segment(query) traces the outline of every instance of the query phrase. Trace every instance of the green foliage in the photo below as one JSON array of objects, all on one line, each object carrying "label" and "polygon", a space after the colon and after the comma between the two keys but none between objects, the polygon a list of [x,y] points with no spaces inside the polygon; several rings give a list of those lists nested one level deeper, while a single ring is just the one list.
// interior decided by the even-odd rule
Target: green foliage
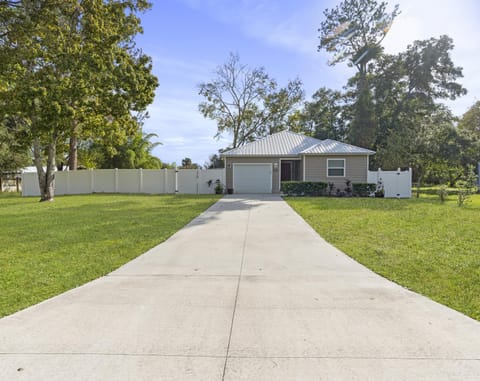
[{"label": "green foliage", "polygon": [[[5,84],[5,91],[0,92],[0,117],[15,115],[25,120],[28,127],[27,144],[33,145],[34,157],[39,175],[39,183],[43,201],[53,199],[53,174],[58,147],[68,141],[76,155],[77,139],[96,139],[108,142],[125,141],[127,136],[132,136],[138,128],[137,113],[142,113],[153,100],[157,79],[152,75],[151,59],[135,47],[134,36],[142,31],[138,14],[149,8],[149,2],[141,0],[128,0],[112,1],[92,0],[79,2],[75,0],[45,1],[36,2],[24,1],[6,4],[9,13],[2,11],[3,21],[3,42],[0,46],[0,56],[4,58],[0,72],[0,84]],[[47,171],[42,170],[46,163]]]},{"label": "green foliage", "polygon": [[205,100],[199,104],[199,110],[205,118],[211,119],[217,122],[217,133],[214,137],[219,138],[224,132],[229,133],[233,136],[232,149],[256,139],[288,128],[291,119],[294,115],[296,108],[303,99],[303,92],[300,80],[290,81],[286,87],[278,89],[277,82],[268,75],[264,68],[251,68],[240,63],[239,56],[231,53],[226,63],[218,67],[215,73],[216,77],[210,82],[199,84],[199,93]]},{"label": "green foliage", "polygon": [[158,169],[162,168],[162,163],[160,159],[152,155],[152,150],[161,143],[157,142],[150,142],[152,138],[157,137],[155,133],[145,134],[140,131],[133,136],[128,138],[124,143],[111,146],[106,146],[100,143],[86,142],[80,146],[79,155],[81,164],[88,168],[114,169],[112,168],[125,169],[141,168],[146,169]]},{"label": "green foliage", "polygon": [[299,126],[298,131],[322,140],[327,139],[342,141],[346,141],[346,125],[344,108],[345,104],[344,96],[338,91],[322,87],[313,94],[311,102],[305,102],[303,110],[300,115]]},{"label": "green foliage", "polygon": [[478,188],[477,187],[477,182],[478,178],[475,173],[474,167],[471,165],[469,165],[465,174],[461,178],[461,179],[457,181],[456,186],[458,190],[457,199],[457,203],[459,207],[463,206],[467,202],[471,201],[471,195],[477,192]]},{"label": "green foliage", "polygon": [[25,135],[28,133],[27,128],[21,119],[11,117],[3,119],[3,123],[0,119],[0,173],[5,172],[15,172],[27,166],[31,165],[30,148],[26,143]]},{"label": "green foliage", "polygon": [[105,275],[165,240],[218,200],[218,196],[210,195],[200,196],[178,195],[174,196],[120,195],[93,195],[58,197],[55,203],[40,204],[34,199],[8,195],[0,195],[0,261],[1,265],[0,278],[0,317],[7,315]]},{"label": "green foliage", "polygon": [[448,185],[444,184],[438,188],[437,193],[441,202],[444,203],[448,198]]},{"label": "green foliage", "polygon": [[414,174],[417,179],[424,177],[431,163],[447,161],[450,166],[463,166],[465,157],[463,153],[470,143],[466,137],[460,135],[454,126],[455,118],[446,107],[436,103],[440,99],[455,99],[467,91],[455,81],[462,76],[461,68],[455,66],[450,56],[453,46],[453,41],[447,35],[422,41],[416,41],[407,47],[406,51],[396,55],[381,55],[372,69],[370,79],[374,92],[377,119],[379,124],[376,139],[378,154],[374,163],[386,169],[401,166],[410,166],[414,168]]},{"label": "green foliage", "polygon": [[353,195],[356,196],[365,197],[369,197],[372,193],[376,191],[377,185],[378,184],[370,183],[353,183],[352,185]]},{"label": "green foliage", "polygon": [[327,187],[327,183],[319,182],[295,181],[282,181],[281,186],[281,192],[287,195],[304,196],[320,196],[325,194]]},{"label": "green foliage", "polygon": [[480,101],[476,101],[474,105],[472,105],[468,111],[464,114],[459,122],[458,127],[461,130],[468,131],[474,134],[477,139],[480,140]]},{"label": "green foliage", "polygon": [[348,135],[348,142],[354,145],[370,149],[374,149],[375,139],[376,141],[377,122],[373,104],[371,92],[367,80],[363,80],[360,78],[357,86],[356,95],[356,99],[352,107],[352,120],[349,126]]},{"label": "green foliage", "polygon": [[332,9],[326,9],[324,12],[325,19],[321,24],[319,29],[320,35],[320,43],[317,50],[324,49],[335,56],[329,63],[332,65],[348,60],[350,66],[356,65],[360,73],[365,73],[367,63],[378,55],[381,50],[380,45],[387,33],[395,17],[399,14],[398,5],[395,6],[392,12],[387,12],[387,3],[374,0],[345,0]]},{"label": "green foliage", "polygon": [[196,163],[193,163],[191,159],[192,158],[186,157],[183,159],[182,160],[182,165],[178,168],[183,169],[198,169],[199,167],[200,166]]},{"label": "green foliage", "polygon": [[358,73],[355,80],[356,84],[356,89],[351,95],[353,99],[352,110],[352,117],[348,133],[348,141],[353,144],[367,148],[374,148],[377,125],[374,104],[371,94],[371,87],[367,71],[368,63],[378,58],[382,52],[381,44],[395,18],[399,13],[397,4],[391,12],[387,12],[387,3],[374,0],[345,0],[332,9],[325,9],[324,14],[325,18],[320,27],[320,43],[318,50],[324,49],[335,56],[328,64],[333,65],[347,60],[349,66],[356,66]]},{"label": "green foliage", "polygon": [[209,156],[209,161],[205,163],[204,168],[209,169],[221,168],[225,168],[225,163],[224,159],[221,158],[220,154],[214,154]]},{"label": "green foliage", "polygon": [[381,275],[399,284],[468,315],[480,321],[480,284],[478,280],[480,264],[480,236],[477,231],[480,224],[480,195],[472,195],[472,203],[462,208],[457,208],[453,200],[441,204],[435,194],[431,198],[409,199],[329,198],[292,198],[287,201],[323,238],[359,262]]}]

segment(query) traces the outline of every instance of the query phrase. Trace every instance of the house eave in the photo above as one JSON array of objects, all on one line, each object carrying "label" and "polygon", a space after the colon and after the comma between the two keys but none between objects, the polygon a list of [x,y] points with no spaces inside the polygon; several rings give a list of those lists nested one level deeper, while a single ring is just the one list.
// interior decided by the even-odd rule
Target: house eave
[{"label": "house eave", "polygon": [[309,156],[368,156],[376,154],[376,152],[371,151],[373,152],[345,152],[343,153],[339,152],[311,153],[302,153],[302,155]]}]

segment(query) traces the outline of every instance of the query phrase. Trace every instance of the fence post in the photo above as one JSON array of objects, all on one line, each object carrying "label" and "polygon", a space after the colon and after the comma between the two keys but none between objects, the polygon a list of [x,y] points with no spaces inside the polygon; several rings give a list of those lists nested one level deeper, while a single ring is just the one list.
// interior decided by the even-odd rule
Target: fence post
[{"label": "fence post", "polygon": [[66,180],[66,194],[70,194],[70,170],[67,171]]},{"label": "fence post", "polygon": [[176,165],[175,168],[175,194],[178,194],[178,173],[179,171]]},{"label": "fence post", "polygon": [[164,183],[163,190],[163,194],[167,194],[168,178],[168,169],[166,168],[163,169]]},{"label": "fence post", "polygon": [[138,189],[139,193],[143,193],[143,170],[144,169],[140,168],[138,174],[139,178],[138,179],[139,185]]},{"label": "fence post", "polygon": [[118,193],[118,168],[115,168],[114,173],[114,193]]},{"label": "fence post", "polygon": [[95,193],[94,178],[94,170],[92,169],[90,169],[90,185],[91,193]]},{"label": "fence post", "polygon": [[199,194],[199,173],[200,169],[197,168],[196,173],[196,194]]}]

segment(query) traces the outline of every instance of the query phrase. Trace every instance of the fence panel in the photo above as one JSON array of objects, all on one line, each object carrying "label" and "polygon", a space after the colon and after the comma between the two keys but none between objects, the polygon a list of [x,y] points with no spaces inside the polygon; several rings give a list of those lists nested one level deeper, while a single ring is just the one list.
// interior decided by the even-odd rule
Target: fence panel
[{"label": "fence panel", "polygon": [[214,189],[216,180],[220,180],[221,184],[225,187],[226,182],[225,177],[225,169],[211,169],[207,170],[199,170],[198,177],[198,194],[204,194],[215,193]]},{"label": "fence panel", "polygon": [[167,170],[142,170],[142,193],[154,194],[156,193],[170,193],[166,192],[165,186]]},{"label": "fence panel", "polygon": [[22,174],[22,196],[39,196],[40,194],[39,189],[38,178],[37,173],[33,172],[25,172],[23,173]]},{"label": "fence panel", "polygon": [[116,192],[121,193],[143,193],[141,187],[142,189],[142,170],[132,169],[127,169],[123,170],[117,170],[117,187]]},{"label": "fence panel", "polygon": [[197,173],[198,173],[197,169],[184,169],[182,170],[178,170],[177,176],[178,180],[178,193],[183,194],[198,194],[198,182]]},{"label": "fence panel", "polygon": [[[116,193],[116,170],[107,169],[105,170],[95,170],[91,172],[93,172],[93,176],[92,193]],[[75,190],[73,188],[71,194],[75,194]],[[79,171],[71,171],[72,173]]]},{"label": "fence panel", "polygon": [[[85,170],[56,172],[55,195],[99,193],[134,193],[167,194],[179,193],[188,194],[205,194],[214,193],[214,183],[218,178],[225,185],[225,169],[203,170],[181,170],[169,169],[157,170],[127,169],[121,170],[107,169],[105,170]],[[37,176],[36,172],[23,172],[22,177],[22,196],[39,196],[39,192]],[[212,185],[208,186],[208,180],[212,180]]]}]

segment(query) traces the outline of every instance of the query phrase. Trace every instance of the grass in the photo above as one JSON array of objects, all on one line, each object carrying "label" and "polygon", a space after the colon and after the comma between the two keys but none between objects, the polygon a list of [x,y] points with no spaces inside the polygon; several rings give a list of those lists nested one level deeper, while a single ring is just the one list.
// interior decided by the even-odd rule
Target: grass
[{"label": "grass", "polygon": [[216,201],[220,197],[212,195],[203,196],[171,195],[154,196],[146,195],[94,195],[57,197],[53,203],[39,203],[37,198],[22,198],[17,194],[0,194],[0,317],[14,312],[97,278],[110,272],[165,240]]},{"label": "grass", "polygon": [[443,205],[436,196],[426,194],[417,199],[402,199],[334,198],[288,198],[287,202],[325,239],[350,256],[379,274],[399,284],[468,315],[480,321],[480,195],[472,195],[472,202],[461,208],[456,205],[456,197],[452,196]]}]

